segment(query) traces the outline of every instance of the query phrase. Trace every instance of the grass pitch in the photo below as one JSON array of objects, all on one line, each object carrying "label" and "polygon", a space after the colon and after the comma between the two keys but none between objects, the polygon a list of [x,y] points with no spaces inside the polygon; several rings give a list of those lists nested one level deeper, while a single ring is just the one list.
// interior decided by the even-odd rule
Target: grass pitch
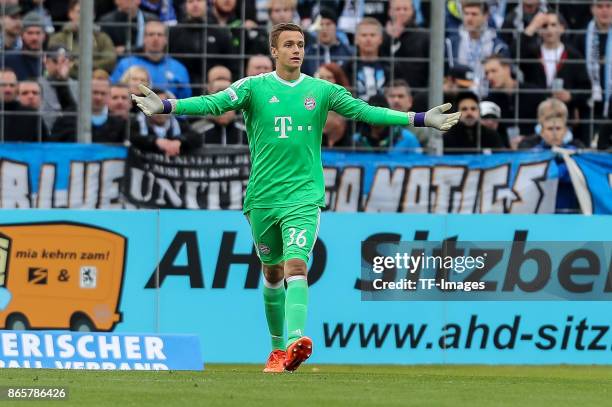
[{"label": "grass pitch", "polygon": [[14,402],[0,401],[1,406],[45,405],[50,403],[57,406],[184,406],[266,406],[351,406],[437,406],[511,406],[582,407],[612,405],[612,367],[589,366],[344,366],[305,364],[294,374],[264,375],[259,365],[207,365],[205,372],[79,371],[12,369],[0,369],[0,386],[22,387],[43,386],[68,387],[69,397],[68,401],[34,402],[18,401]]}]

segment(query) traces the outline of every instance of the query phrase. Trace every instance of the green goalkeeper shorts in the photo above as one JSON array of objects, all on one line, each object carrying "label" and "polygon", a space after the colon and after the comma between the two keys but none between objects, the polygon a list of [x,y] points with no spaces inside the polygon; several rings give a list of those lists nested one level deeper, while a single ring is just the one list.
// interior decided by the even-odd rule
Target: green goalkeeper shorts
[{"label": "green goalkeeper shorts", "polygon": [[320,208],[315,204],[277,208],[253,208],[246,215],[251,227],[253,238],[257,253],[263,264],[270,265],[275,265],[290,259],[301,259],[307,263],[311,252],[317,239],[320,215]]}]

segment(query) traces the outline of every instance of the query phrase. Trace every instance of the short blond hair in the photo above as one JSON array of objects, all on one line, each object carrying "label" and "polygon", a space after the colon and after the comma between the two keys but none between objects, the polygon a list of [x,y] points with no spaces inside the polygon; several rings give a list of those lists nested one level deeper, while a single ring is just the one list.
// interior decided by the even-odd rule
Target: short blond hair
[{"label": "short blond hair", "polygon": [[375,18],[371,17],[364,17],[357,25],[356,29],[357,33],[361,27],[367,25],[376,26],[379,30],[382,35],[383,31],[383,27],[379,20]]},{"label": "short blond hair", "polygon": [[121,77],[120,79],[120,83],[128,84],[130,79],[134,74],[139,73],[144,74],[147,78],[147,83],[144,85],[150,85],[151,83],[151,78],[149,72],[144,67],[137,65],[133,65],[127,69]]},{"label": "short blond hair", "polygon": [[538,116],[538,121],[541,125],[544,121],[557,118],[562,119],[565,123],[568,118],[568,109],[565,103],[555,98],[548,98],[539,104],[537,112]]}]

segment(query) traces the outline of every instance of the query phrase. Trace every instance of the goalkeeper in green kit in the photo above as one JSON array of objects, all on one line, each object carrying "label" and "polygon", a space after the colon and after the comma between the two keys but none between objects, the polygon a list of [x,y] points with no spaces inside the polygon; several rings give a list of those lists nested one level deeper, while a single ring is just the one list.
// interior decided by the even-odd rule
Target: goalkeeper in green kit
[{"label": "goalkeeper in green kit", "polygon": [[246,123],[252,166],[243,211],[250,225],[256,249],[263,266],[264,282],[263,294],[265,311],[273,348],[263,372],[295,371],[311,354],[313,349],[312,339],[304,335],[307,316],[308,295],[307,263],[318,234],[320,211],[325,205],[324,179],[321,158],[322,133],[329,110],[352,119],[378,125],[402,125],[427,126],[446,131],[458,122],[460,113],[444,114],[452,106],[448,104],[434,108],[425,113],[403,112],[370,106],[362,100],[353,98],[345,88],[320,79],[316,79],[299,72],[304,58],[304,35],[300,26],[290,23],[275,25],[270,34],[271,54],[276,63],[276,71],[238,80],[225,90],[212,95],[176,100],[163,100],[141,84],[142,97],[131,95],[138,107],[147,115],[173,113],[179,115],[220,115],[227,111],[242,109]]}]

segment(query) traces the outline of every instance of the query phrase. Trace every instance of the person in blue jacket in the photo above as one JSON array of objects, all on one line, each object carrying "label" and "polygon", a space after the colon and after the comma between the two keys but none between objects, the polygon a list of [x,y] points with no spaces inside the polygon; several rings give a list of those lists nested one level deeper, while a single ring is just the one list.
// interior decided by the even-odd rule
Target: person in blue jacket
[{"label": "person in blue jacket", "polygon": [[167,27],[162,23],[158,21],[151,21],[146,23],[144,37],[144,48],[142,54],[126,57],[120,60],[112,74],[111,79],[113,83],[118,83],[124,72],[132,66],[137,65],[144,67],[149,73],[153,86],[169,90],[179,98],[186,98],[192,96],[192,91],[190,87],[190,79],[188,71],[182,63],[166,54],[166,47],[168,42],[167,31]]}]

